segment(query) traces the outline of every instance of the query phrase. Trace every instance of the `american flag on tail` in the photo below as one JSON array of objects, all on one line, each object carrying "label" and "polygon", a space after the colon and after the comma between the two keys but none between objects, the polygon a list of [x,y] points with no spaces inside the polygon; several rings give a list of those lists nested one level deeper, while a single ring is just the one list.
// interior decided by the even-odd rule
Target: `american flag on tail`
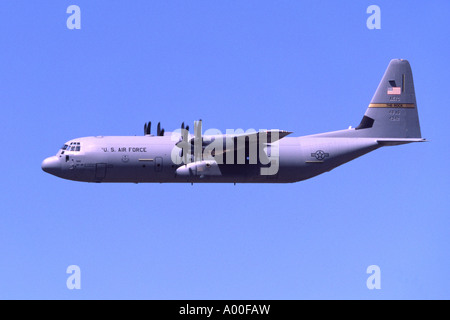
[{"label": "american flag on tail", "polygon": [[389,87],[387,91],[387,94],[390,95],[400,95],[401,93],[401,87]]}]

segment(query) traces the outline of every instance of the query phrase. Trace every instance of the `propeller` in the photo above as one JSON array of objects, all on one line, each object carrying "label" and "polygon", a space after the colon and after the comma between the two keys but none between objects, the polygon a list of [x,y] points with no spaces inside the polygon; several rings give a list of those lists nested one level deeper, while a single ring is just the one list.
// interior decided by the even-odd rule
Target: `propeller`
[{"label": "propeller", "polygon": [[184,130],[184,128],[188,133],[189,131],[189,126],[188,124],[185,129],[185,126],[184,122],[182,122],[181,127],[182,130]]},{"label": "propeller", "polygon": [[157,136],[163,136],[165,131],[162,127],[161,129],[161,125],[159,121],[157,127]]},{"label": "propeller", "polygon": [[184,122],[182,122],[181,127],[181,136],[180,140],[176,144],[177,147],[181,148],[181,152],[180,155],[183,159],[184,164],[187,164],[189,150],[191,149],[191,145],[189,142],[189,126],[185,126]]},{"label": "propeller", "polygon": [[186,123],[182,122],[181,127],[181,136],[180,140],[176,144],[176,146],[182,149],[180,155],[183,159],[184,164],[188,164],[188,155],[193,147],[194,151],[194,161],[202,160],[203,145],[202,130],[202,119],[194,122],[194,137],[189,140],[189,126],[184,127]]},{"label": "propeller", "polygon": [[194,145],[194,161],[198,161],[202,160],[203,143],[202,134],[202,120],[200,119],[199,121],[195,121],[194,124],[194,138],[190,141],[192,142],[190,143]]},{"label": "propeller", "polygon": [[149,120],[148,124],[146,123],[145,122],[144,129],[144,135],[150,135],[151,133],[151,123]]}]

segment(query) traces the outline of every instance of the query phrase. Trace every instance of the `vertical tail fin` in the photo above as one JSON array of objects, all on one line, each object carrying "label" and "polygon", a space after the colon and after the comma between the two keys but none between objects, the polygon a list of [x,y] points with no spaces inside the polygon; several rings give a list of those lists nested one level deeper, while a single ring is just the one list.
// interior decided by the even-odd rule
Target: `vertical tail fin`
[{"label": "vertical tail fin", "polygon": [[376,91],[360,124],[356,129],[358,132],[358,136],[365,137],[394,138],[421,138],[421,134],[412,73],[409,61],[401,59],[393,59],[390,63]]}]

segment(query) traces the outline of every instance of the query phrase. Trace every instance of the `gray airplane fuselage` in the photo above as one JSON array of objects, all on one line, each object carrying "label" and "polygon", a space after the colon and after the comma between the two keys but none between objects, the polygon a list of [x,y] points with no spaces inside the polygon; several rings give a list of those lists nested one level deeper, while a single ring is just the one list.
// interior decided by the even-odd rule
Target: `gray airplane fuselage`
[{"label": "gray airplane fuselage", "polygon": [[133,183],[154,182],[220,182],[243,183],[247,182],[260,183],[284,183],[300,181],[310,178],[334,168],[380,147],[376,139],[372,138],[347,138],[287,137],[279,141],[279,152],[277,173],[269,175],[260,175],[261,168],[269,165],[255,164],[226,164],[218,165],[221,174],[212,174],[178,175],[177,170],[181,165],[173,163],[171,156],[174,148],[174,143],[169,135],[164,136],[122,136],[88,137],[75,139],[66,143],[69,147],[71,143],[79,143],[80,151],[74,151],[60,150],[57,155],[46,159],[43,165],[48,172],[65,179],[88,182],[129,182]]}]

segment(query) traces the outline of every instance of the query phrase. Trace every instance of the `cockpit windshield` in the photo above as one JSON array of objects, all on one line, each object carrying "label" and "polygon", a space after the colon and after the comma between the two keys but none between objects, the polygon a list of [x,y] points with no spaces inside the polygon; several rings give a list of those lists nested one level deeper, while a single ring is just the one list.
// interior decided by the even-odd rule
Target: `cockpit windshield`
[{"label": "cockpit windshield", "polygon": [[70,144],[66,144],[61,148],[63,152],[66,151],[75,151],[77,152],[81,150],[80,142],[70,142]]}]

